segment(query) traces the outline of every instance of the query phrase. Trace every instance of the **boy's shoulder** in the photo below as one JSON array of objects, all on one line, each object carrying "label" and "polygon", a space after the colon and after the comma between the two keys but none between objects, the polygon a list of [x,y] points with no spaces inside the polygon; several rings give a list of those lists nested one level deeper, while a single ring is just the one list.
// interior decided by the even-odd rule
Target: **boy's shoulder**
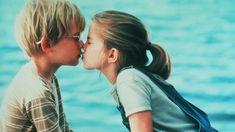
[{"label": "boy's shoulder", "polygon": [[39,75],[36,74],[30,63],[26,63],[28,64],[23,65],[19,72],[17,74],[12,81],[7,91],[7,95],[10,97],[16,98],[18,101],[22,101],[26,103],[36,98],[43,98],[47,96],[50,91],[50,90],[45,83],[41,80]]},{"label": "boy's shoulder", "polygon": [[10,85],[10,87],[20,87],[17,89],[22,89],[22,90],[27,88],[29,86],[33,85],[33,84],[38,82],[39,79],[37,79],[38,77],[34,72],[33,68],[31,63],[27,63],[25,64],[24,64],[15,76],[12,81]]}]

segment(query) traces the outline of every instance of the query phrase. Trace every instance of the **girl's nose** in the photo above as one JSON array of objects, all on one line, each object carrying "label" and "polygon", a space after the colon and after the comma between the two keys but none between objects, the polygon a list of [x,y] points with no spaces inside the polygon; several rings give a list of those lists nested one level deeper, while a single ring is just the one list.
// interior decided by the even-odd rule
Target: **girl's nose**
[{"label": "girl's nose", "polygon": [[79,43],[79,49],[83,48],[84,46],[84,44],[82,40],[80,40]]}]

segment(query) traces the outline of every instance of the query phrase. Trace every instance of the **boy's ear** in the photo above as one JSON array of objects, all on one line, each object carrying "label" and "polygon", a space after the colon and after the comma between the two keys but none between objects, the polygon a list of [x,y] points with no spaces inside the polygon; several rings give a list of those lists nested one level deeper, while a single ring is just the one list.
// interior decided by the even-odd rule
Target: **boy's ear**
[{"label": "boy's ear", "polygon": [[113,63],[117,62],[117,61],[119,57],[119,52],[116,48],[112,48],[109,50],[108,57],[108,61],[109,63]]},{"label": "boy's ear", "polygon": [[48,42],[50,42],[47,37],[43,36],[45,37],[42,37],[41,42],[41,48],[43,52],[48,52],[51,48],[50,43]]}]

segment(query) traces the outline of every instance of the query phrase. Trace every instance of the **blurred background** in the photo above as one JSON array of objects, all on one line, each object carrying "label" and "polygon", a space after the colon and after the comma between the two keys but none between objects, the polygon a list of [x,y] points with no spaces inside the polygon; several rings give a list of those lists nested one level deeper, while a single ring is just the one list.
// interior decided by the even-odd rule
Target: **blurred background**
[{"label": "blurred background", "polygon": [[[168,79],[185,98],[206,112],[208,115],[212,125],[221,132],[230,132],[235,131],[235,56],[235,20],[234,9],[235,1],[231,0],[149,0],[101,0],[97,1],[91,0],[74,0],[79,6],[87,21],[87,25],[86,29],[83,33],[82,40],[86,41],[87,30],[89,26],[92,15],[104,10],[118,10],[130,13],[141,19],[146,26],[150,34],[150,40],[155,43],[158,43],[167,50],[171,57],[173,65],[171,77]],[[118,132],[127,132],[121,122],[121,117],[116,109],[116,105],[112,97],[109,92],[111,86],[102,74],[97,71],[87,71],[82,68],[82,62],[80,59],[80,64],[75,67],[65,66],[58,70],[57,75],[59,79],[61,88],[65,111],[71,127],[76,131],[85,132],[90,132],[95,130],[97,132],[107,132],[111,131]],[[0,105],[6,89],[16,73],[27,60],[23,53],[17,44],[14,35],[14,25],[15,17],[24,4],[24,0],[0,0],[0,11],[2,14],[0,20]]]}]

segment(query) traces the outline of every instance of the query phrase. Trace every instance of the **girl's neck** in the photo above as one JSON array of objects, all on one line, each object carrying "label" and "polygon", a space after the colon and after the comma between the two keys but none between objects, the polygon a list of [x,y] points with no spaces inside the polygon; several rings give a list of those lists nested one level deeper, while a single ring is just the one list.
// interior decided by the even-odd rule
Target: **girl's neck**
[{"label": "girl's neck", "polygon": [[109,66],[111,67],[108,67],[101,69],[101,71],[106,77],[113,86],[116,82],[117,76],[118,75],[117,72],[116,68],[113,66]]}]

